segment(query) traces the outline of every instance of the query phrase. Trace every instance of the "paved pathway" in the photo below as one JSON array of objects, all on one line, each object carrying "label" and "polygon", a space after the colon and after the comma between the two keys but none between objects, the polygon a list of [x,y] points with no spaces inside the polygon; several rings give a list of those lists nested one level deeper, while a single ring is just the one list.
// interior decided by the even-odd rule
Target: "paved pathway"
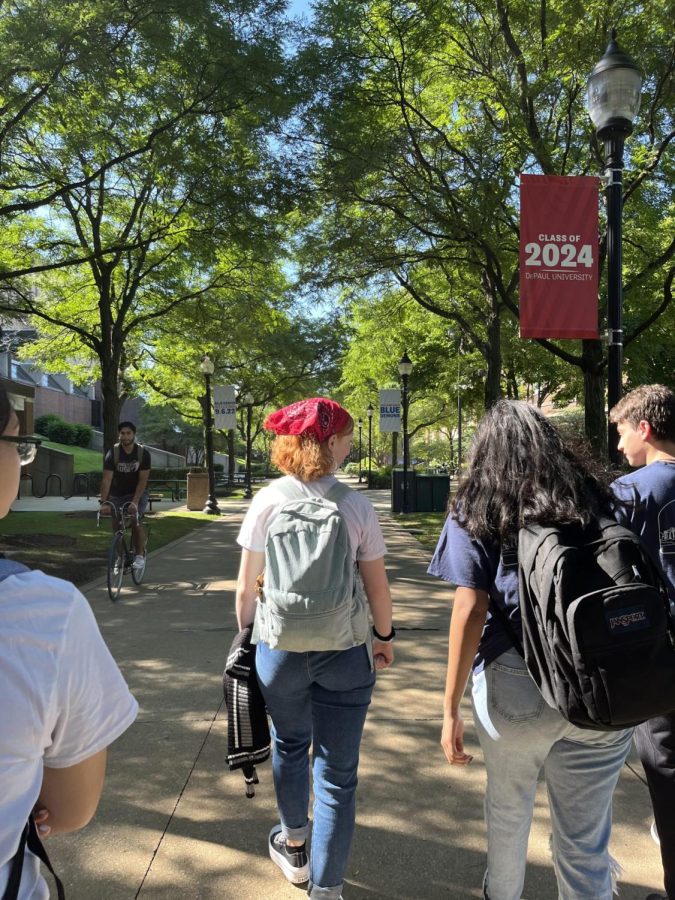
[{"label": "paved pathway", "polygon": [[[118,604],[109,602],[102,580],[85,588],[104,635],[142,706],[138,722],[111,748],[108,780],[97,818],[81,835],[51,839],[49,849],[71,900],[151,898],[201,900],[296,900],[304,893],[286,883],[266,855],[266,835],[276,820],[269,762],[260,767],[261,782],[255,799],[245,800],[241,775],[225,771],[226,715],[222,700],[221,677],[225,656],[236,627],[233,598],[238,560],[235,538],[246,503],[224,499],[222,518],[151,555],[143,588],[127,588]],[[485,772],[467,707],[467,741],[477,756],[468,769],[450,769],[438,746],[451,591],[425,574],[429,554],[388,515],[388,492],[372,491],[390,551],[388,564],[396,607],[397,665],[380,676],[363,743],[357,829],[344,900],[439,900],[443,898],[479,898],[485,843],[482,806]],[[625,768],[617,793],[612,851],[624,867],[621,900],[639,900],[661,885],[657,848],[649,836],[650,812],[646,789],[633,762]],[[525,896],[530,900],[555,900],[557,894],[547,845],[549,825],[543,788],[536,803]]]},{"label": "paved pathway", "polygon": [[[52,512],[97,511],[100,505],[98,498],[90,498],[75,496],[67,498],[47,496],[43,498],[27,497],[18,498],[12,505],[12,512]],[[159,506],[154,506],[155,510],[162,511],[185,507],[185,500],[173,501],[164,497]],[[157,505],[157,500],[152,502]]]}]

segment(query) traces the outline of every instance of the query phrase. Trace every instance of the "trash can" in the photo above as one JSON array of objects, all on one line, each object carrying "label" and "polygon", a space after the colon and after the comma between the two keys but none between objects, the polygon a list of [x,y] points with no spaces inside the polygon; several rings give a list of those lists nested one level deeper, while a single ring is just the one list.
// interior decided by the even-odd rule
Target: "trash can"
[{"label": "trash can", "polygon": [[209,479],[208,472],[204,471],[189,471],[187,477],[187,509],[193,511],[202,511],[208,499],[209,491]]},{"label": "trash can", "polygon": [[416,506],[415,508],[417,512],[429,512],[433,511],[433,476],[416,474]]},{"label": "trash can", "polygon": [[449,474],[436,474],[427,476],[418,476],[418,478],[423,478],[428,479],[431,483],[432,506],[430,511],[437,512],[442,512],[446,511],[450,492],[450,479]]},{"label": "trash can", "polygon": [[[391,506],[392,512],[398,513],[403,512],[403,494],[404,474],[402,470],[394,469],[392,472],[392,489]],[[413,512],[417,510],[416,499],[416,479],[414,471],[409,470],[407,474],[407,512]]]}]

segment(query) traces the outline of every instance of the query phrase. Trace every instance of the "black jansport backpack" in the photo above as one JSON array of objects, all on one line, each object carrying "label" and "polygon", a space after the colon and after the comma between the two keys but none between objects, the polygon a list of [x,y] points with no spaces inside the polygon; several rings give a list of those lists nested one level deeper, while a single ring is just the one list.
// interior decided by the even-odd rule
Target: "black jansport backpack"
[{"label": "black jansport backpack", "polygon": [[564,718],[579,727],[600,730],[619,730],[675,710],[675,627],[662,578],[636,535],[610,518],[598,518],[585,528],[579,525],[548,526],[530,525],[520,530],[518,547],[520,603],[523,629],[523,653],[529,672],[547,703],[560,711]]}]

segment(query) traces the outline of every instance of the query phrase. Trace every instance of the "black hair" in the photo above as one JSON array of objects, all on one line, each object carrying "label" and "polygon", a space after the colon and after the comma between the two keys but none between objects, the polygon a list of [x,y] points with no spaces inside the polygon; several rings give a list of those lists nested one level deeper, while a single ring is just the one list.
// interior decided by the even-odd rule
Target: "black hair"
[{"label": "black hair", "polygon": [[132,430],[135,434],[137,430],[136,426],[133,422],[129,421],[123,421],[118,424],[118,432],[124,428],[128,428]]},{"label": "black hair", "polygon": [[10,402],[9,396],[5,388],[0,386],[0,434],[4,433],[10,422],[12,414],[12,406]]},{"label": "black hair", "polygon": [[534,407],[524,402],[501,400],[489,410],[479,424],[473,440],[467,470],[450,505],[450,513],[475,538],[513,540],[519,528],[533,522],[543,524],[588,523],[592,515],[611,514],[616,503],[610,490],[564,442],[553,424]]}]

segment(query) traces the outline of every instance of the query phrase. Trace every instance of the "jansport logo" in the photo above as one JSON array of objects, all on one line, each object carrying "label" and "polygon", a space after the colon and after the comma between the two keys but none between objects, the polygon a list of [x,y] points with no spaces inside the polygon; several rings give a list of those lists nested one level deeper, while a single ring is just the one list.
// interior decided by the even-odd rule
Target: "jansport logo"
[{"label": "jansport logo", "polygon": [[631,631],[637,629],[649,627],[649,622],[645,610],[641,608],[634,608],[622,611],[620,614],[607,614],[607,620],[609,625],[610,631],[615,631],[619,629],[622,631]]}]

